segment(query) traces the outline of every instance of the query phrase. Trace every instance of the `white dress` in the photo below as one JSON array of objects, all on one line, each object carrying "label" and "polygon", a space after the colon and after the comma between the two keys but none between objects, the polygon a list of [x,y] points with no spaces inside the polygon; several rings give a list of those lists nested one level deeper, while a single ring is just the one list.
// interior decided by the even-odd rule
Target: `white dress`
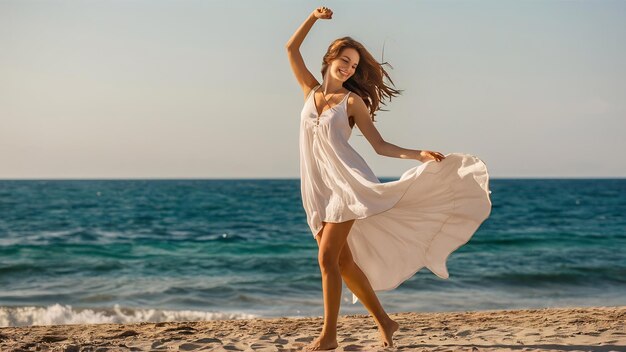
[{"label": "white dress", "polygon": [[[309,227],[315,239],[324,222],[336,223],[356,219],[347,238],[354,260],[367,278],[375,292],[394,289],[425,266],[442,280],[449,277],[445,261],[451,253],[467,242],[491,212],[489,177],[486,166],[479,158],[468,154],[450,153],[440,162],[432,160],[411,168],[402,174],[399,180],[381,183],[363,159],[348,143],[352,130],[349,125],[347,113],[347,94],[340,103],[323,112],[317,125],[317,112],[313,95],[319,84],[307,97],[301,115],[299,146],[300,152],[301,196]],[[353,304],[358,300],[353,293]]]}]

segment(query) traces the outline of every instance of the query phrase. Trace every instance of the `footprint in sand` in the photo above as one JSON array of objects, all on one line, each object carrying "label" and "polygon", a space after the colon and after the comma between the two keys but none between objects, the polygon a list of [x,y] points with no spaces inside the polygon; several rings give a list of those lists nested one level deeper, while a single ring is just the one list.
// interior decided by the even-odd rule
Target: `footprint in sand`
[{"label": "footprint in sand", "polygon": [[165,341],[161,340],[155,340],[151,345],[151,349],[166,349],[167,347],[163,345]]},{"label": "footprint in sand", "polygon": [[197,344],[191,343],[184,343],[178,346],[179,350],[188,351],[196,350],[197,349],[203,346]]},{"label": "footprint in sand", "polygon": [[204,344],[209,343],[220,343],[221,345],[222,341],[220,339],[214,338],[200,338],[202,339],[198,339],[192,342],[196,343],[200,343]]},{"label": "footprint in sand", "polygon": [[249,348],[253,350],[269,349],[273,349],[274,345],[266,343],[261,343],[255,342],[250,345]]},{"label": "footprint in sand", "polygon": [[176,332],[179,334],[191,334],[196,332],[197,331],[195,328],[187,326],[178,326],[180,327],[169,328],[162,331],[163,333],[172,332]]},{"label": "footprint in sand", "polygon": [[455,335],[455,336],[460,337],[464,337],[470,335],[472,332],[469,330],[462,330],[464,331],[457,332]]},{"label": "footprint in sand", "polygon": [[76,345],[70,345],[66,347],[65,347],[64,351],[67,352],[79,352],[80,350],[80,346]]},{"label": "footprint in sand", "polygon": [[348,342],[352,342],[357,341],[360,339],[352,337],[347,337],[340,341],[341,343]]},{"label": "footprint in sand", "polygon": [[127,330],[122,332],[117,335],[110,337],[113,338],[122,338],[126,337],[135,336],[139,335],[139,333],[133,330]]},{"label": "footprint in sand", "polygon": [[57,342],[66,340],[68,338],[64,336],[52,335],[46,335],[41,338],[40,342],[45,343]]},{"label": "footprint in sand", "polygon": [[295,342],[310,342],[315,338],[311,337],[299,337],[301,338],[297,338],[296,337]]}]

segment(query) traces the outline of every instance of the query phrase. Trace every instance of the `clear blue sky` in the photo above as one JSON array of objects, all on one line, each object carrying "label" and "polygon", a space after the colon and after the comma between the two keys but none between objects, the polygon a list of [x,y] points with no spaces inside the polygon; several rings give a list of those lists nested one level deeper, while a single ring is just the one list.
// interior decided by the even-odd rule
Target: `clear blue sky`
[{"label": "clear blue sky", "polygon": [[[316,6],[329,6],[334,12],[333,20],[317,22],[301,48],[307,66],[321,81],[321,59],[331,40],[348,34],[363,43],[379,61],[385,42],[385,58],[394,68],[388,70],[397,88],[405,91],[378,114],[377,127],[385,139],[401,147],[473,154],[485,161],[492,177],[626,177],[626,1],[319,1],[146,0],[56,1],[0,0],[0,178],[201,178],[298,177],[298,129],[303,97],[289,66],[283,45]],[[350,140],[379,176],[396,176],[420,162],[377,156],[357,129]]]}]

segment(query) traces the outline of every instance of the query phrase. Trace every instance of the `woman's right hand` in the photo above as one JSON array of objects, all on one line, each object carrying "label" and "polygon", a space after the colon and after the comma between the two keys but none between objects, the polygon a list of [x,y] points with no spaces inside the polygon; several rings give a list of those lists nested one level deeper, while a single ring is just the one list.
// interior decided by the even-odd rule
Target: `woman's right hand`
[{"label": "woman's right hand", "polygon": [[418,155],[417,160],[424,163],[431,160],[435,160],[438,162],[446,158],[445,157],[442,153],[426,150],[420,150]]},{"label": "woman's right hand", "polygon": [[332,10],[326,7],[318,7],[318,8],[314,10],[312,14],[318,19],[332,19],[332,14],[333,14]]}]

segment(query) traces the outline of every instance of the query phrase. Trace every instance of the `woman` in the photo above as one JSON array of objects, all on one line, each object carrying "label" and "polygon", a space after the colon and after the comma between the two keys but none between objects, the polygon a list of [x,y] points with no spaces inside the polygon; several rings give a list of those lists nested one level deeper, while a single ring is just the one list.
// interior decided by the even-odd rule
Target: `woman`
[{"label": "woman", "polygon": [[[468,241],[490,212],[487,169],[484,163],[474,156],[457,153],[445,155],[435,151],[406,149],[384,141],[372,122],[383,98],[398,95],[398,91],[382,82],[385,76],[393,83],[384,69],[361,44],[349,37],[339,38],[330,45],[323,59],[322,70],[323,81],[321,86],[305,65],[298,48],[317,19],[332,19],[332,11],[324,6],[313,11],[292,37],[286,46],[292,69],[304,93],[305,103],[301,114],[300,143],[301,192],[308,224],[319,247],[318,260],[322,276],[324,307],[324,325],[320,336],[304,349],[312,352],[338,348],[336,332],[343,278],[353,295],[353,303],[359,298],[374,318],[379,330],[383,346],[393,346],[392,336],[399,326],[384,310],[374,291],[392,290],[425,266],[444,280],[448,276],[446,261],[449,254]],[[409,169],[397,181],[381,183],[357,152],[347,142],[355,124],[379,155],[422,161],[422,165]]]}]

